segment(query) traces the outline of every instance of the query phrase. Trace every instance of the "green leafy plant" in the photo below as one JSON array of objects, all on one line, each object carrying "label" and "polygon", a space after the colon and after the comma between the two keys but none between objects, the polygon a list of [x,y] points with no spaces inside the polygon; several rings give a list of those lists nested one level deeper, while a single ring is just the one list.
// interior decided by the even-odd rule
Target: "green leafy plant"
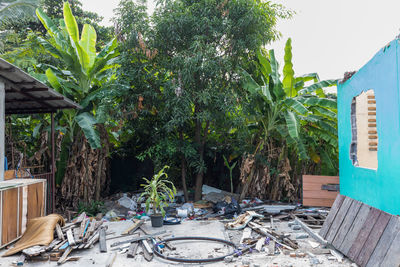
[{"label": "green leafy plant", "polygon": [[101,147],[100,135],[95,126],[103,121],[97,116],[100,112],[96,109],[99,105],[97,97],[101,91],[107,89],[103,85],[110,79],[112,75],[106,75],[112,70],[115,65],[115,58],[118,56],[116,39],[111,40],[98,54],[96,51],[97,39],[97,35],[94,27],[88,24],[84,24],[80,34],[77,22],[71,10],[69,3],[65,2],[63,6],[63,10],[64,18],[57,27],[55,22],[40,9],[37,9],[36,14],[46,29],[49,36],[49,40],[38,37],[40,44],[55,58],[63,62],[66,69],[63,69],[49,65],[46,71],[46,77],[51,86],[58,91],[77,102],[83,107],[83,111],[77,111],[69,110],[64,112],[63,118],[68,126],[68,131],[69,138],[73,141],[79,128],[82,130],[92,149],[96,149]]},{"label": "green leafy plant", "polygon": [[225,166],[229,169],[230,178],[231,192],[232,194],[233,192],[233,170],[235,167],[237,163],[237,161],[235,161],[231,166],[225,156],[223,154],[224,162]]},{"label": "green leafy plant", "polygon": [[157,174],[155,174],[151,180],[143,178],[147,184],[141,184],[145,191],[142,193],[141,197],[146,197],[146,212],[148,212],[150,208],[151,203],[154,214],[161,214],[165,217],[165,212],[164,207],[168,206],[167,195],[170,200],[174,200],[174,196],[176,195],[176,189],[174,185],[171,181],[167,180],[168,175],[165,171],[170,167],[165,165]]},{"label": "green leafy plant", "polygon": [[92,201],[89,203],[79,202],[78,208],[78,212],[79,214],[83,212],[85,212],[87,215],[92,217],[97,215],[99,213],[105,213],[106,211],[106,209],[103,202],[99,201]]}]

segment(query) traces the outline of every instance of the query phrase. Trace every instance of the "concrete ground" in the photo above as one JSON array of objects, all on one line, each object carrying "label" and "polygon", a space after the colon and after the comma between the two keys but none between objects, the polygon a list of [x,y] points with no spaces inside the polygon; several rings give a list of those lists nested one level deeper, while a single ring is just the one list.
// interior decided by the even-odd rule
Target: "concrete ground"
[{"label": "concrete ground", "polygon": [[[270,256],[265,252],[254,252],[239,258],[235,258],[233,262],[229,263],[222,262],[206,264],[184,264],[165,261],[155,256],[151,262],[147,262],[141,254],[141,249],[139,248],[138,253],[140,253],[135,259],[127,258],[126,254],[117,254],[113,267],[150,266],[241,266],[249,263],[250,266],[287,267],[291,266],[293,267],[312,266],[309,255],[302,258],[293,258],[288,255],[280,254]],[[203,236],[230,240],[237,244],[242,236],[242,230],[225,230],[223,222],[216,221],[184,221],[180,225],[164,226],[161,228],[151,228],[150,222],[146,222],[144,226],[149,232],[157,232],[161,230],[166,230],[169,236]],[[209,242],[173,242],[173,244],[178,250],[170,252],[172,257],[191,258],[204,258],[221,256],[232,250],[226,246],[217,243]],[[108,249],[108,253],[100,253],[98,243],[91,249],[75,251],[70,254],[74,256],[82,257],[76,262],[67,262],[62,265],[66,267],[75,266],[105,266],[106,261],[113,252],[110,245],[115,242],[133,238],[134,236],[120,238],[107,241]],[[334,260],[328,258],[333,256],[325,253],[328,251],[322,248],[312,248],[308,240],[316,242],[311,238],[298,240],[300,248],[297,252],[311,252],[316,255],[320,262],[317,266],[329,266],[336,267],[352,266],[352,263],[345,258],[342,264]],[[132,223],[131,221],[123,221],[119,222],[107,222],[109,234],[107,238],[118,235],[128,228]],[[297,234],[303,232],[300,230],[294,231],[289,228],[287,222],[274,223],[278,230],[291,234],[291,237],[294,241]],[[18,259],[18,255],[9,257],[0,258],[0,266],[11,266],[13,262]],[[57,266],[57,263],[49,261],[45,262],[28,262],[23,266]],[[2,250],[0,254],[4,254],[5,250]]]}]

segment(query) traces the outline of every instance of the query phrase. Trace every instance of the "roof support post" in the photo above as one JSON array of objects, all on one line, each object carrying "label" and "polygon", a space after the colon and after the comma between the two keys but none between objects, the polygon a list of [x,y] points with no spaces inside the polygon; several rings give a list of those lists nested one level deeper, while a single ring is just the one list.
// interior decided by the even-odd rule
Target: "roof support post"
[{"label": "roof support post", "polygon": [[56,212],[55,211],[55,182],[56,184],[55,177],[56,168],[55,161],[55,138],[54,119],[54,113],[55,112],[51,113],[51,175],[51,186],[52,190],[51,195],[52,201],[51,199],[52,207],[52,213]]},{"label": "roof support post", "polygon": [[1,80],[0,83],[0,181],[4,181],[4,177],[5,153],[5,85]]}]

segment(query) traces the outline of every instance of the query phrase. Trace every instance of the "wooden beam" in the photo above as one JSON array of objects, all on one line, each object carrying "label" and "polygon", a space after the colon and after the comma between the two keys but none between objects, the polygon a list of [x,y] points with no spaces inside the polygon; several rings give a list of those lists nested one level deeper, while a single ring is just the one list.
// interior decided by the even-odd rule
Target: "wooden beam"
[{"label": "wooden beam", "polygon": [[[0,74],[0,78],[1,78],[4,80],[13,88],[19,93],[25,96],[34,100],[42,105],[47,107],[54,108],[54,107],[47,103],[43,101],[41,101],[37,98],[29,93],[30,92],[28,91],[33,92],[32,90],[25,90],[14,83],[15,82]],[[48,90],[47,88],[46,90]]]},{"label": "wooden beam", "polygon": [[106,233],[104,228],[101,228],[99,234],[99,242],[100,252],[107,252],[106,234]]},{"label": "wooden beam", "polygon": [[[28,99],[7,99],[6,98],[5,103],[10,103],[27,102],[37,102],[36,100]],[[60,96],[61,97],[51,97],[41,98],[37,98],[37,100],[44,101],[55,101],[64,100],[64,97]]]}]

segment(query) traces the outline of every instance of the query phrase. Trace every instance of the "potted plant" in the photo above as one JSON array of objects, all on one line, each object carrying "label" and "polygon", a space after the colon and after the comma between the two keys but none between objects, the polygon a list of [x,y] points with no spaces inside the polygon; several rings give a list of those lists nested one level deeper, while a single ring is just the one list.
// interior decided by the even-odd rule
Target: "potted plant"
[{"label": "potted plant", "polygon": [[154,214],[150,215],[152,227],[161,227],[163,224],[163,219],[165,215],[164,207],[168,206],[167,196],[172,202],[176,193],[176,189],[174,185],[171,181],[167,180],[168,176],[165,171],[170,167],[165,165],[158,173],[154,175],[152,179],[150,180],[143,178],[146,183],[141,185],[145,190],[141,196],[146,198],[146,212],[148,212],[150,208],[150,203]]}]

